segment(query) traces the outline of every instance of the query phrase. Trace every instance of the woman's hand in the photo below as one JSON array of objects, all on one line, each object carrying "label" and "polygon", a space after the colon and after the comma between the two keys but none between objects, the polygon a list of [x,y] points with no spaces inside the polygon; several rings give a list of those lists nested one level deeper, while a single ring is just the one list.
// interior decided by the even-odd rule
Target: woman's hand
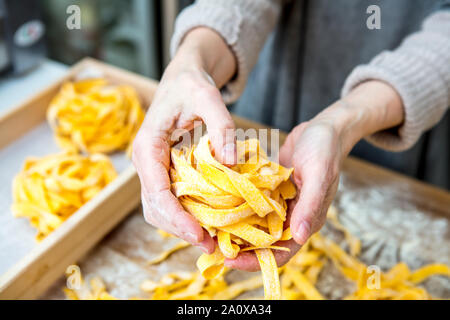
[{"label": "woman's hand", "polygon": [[[338,186],[340,169],[343,161],[356,143],[364,137],[381,130],[397,126],[403,121],[403,109],[401,100],[396,91],[387,84],[377,81],[369,81],[358,86],[346,97],[330,106],[311,120],[295,127],[288,136],[280,151],[280,163],[285,166],[294,168],[293,180],[297,187],[299,193],[296,199],[289,204],[288,215],[290,219],[289,225],[293,236],[292,240],[276,244],[290,248],[291,252],[279,251],[274,251],[275,257],[279,266],[285,264],[315,232],[319,231],[325,222],[327,211],[336,193]],[[255,255],[251,253],[240,254],[235,260],[226,260],[225,265],[242,270],[253,271],[259,270],[259,265]]]},{"label": "woman's hand", "polygon": [[227,164],[235,164],[234,123],[226,107],[216,86],[220,87],[235,74],[236,64],[233,54],[221,37],[212,30],[205,28],[198,28],[187,34],[175,57],[165,71],[143,124],[134,141],[132,159],[141,183],[141,193],[144,215],[147,222],[197,246],[207,253],[212,253],[214,249],[214,241],[191,215],[185,211],[170,189],[170,180],[168,174],[170,158],[171,134],[177,129],[192,130],[195,120],[202,120],[206,125],[217,160]]},{"label": "woman's hand", "polygon": [[[345,155],[342,149],[342,138],[332,125],[324,121],[314,119],[309,122],[303,123],[294,128],[287,138],[280,151],[280,163],[287,167],[294,167],[294,173],[292,177],[299,191],[296,198],[288,204],[288,215],[289,220],[285,223],[285,227],[291,226],[294,239],[276,243],[275,245],[288,247],[290,252],[275,250],[274,254],[279,266],[284,265],[300,248],[306,241],[311,233],[318,231],[324,223],[326,218],[326,212],[336,192],[338,186],[340,165]],[[253,253],[247,252],[239,255],[235,260],[226,260],[226,266],[248,271],[254,271],[259,270],[259,263]]]},{"label": "woman's hand", "polygon": [[294,205],[290,222],[291,231],[294,239],[299,245],[306,243],[310,235],[318,231],[326,221],[326,213],[336,193],[338,187],[340,167],[349,150],[344,145],[342,133],[330,122],[319,117],[308,122],[303,123],[293,129],[280,151],[280,162],[294,169],[293,179],[299,191],[298,201]]}]

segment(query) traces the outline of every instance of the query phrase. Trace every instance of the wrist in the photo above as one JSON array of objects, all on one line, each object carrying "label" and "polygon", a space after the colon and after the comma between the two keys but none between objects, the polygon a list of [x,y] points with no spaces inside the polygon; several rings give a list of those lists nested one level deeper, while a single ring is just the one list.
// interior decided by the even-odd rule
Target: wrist
[{"label": "wrist", "polygon": [[211,76],[218,88],[222,87],[226,82],[230,80],[235,73],[237,64],[233,53],[221,36],[213,30],[206,27],[198,27],[188,32],[182,42],[172,62],[176,66],[185,68],[203,71]]},{"label": "wrist", "polygon": [[403,105],[400,97],[396,91],[389,85],[381,81],[374,80],[363,83],[356,87],[346,96],[331,105],[315,117],[321,121],[325,121],[332,125],[335,131],[341,139],[343,151],[345,155],[349,153],[353,147],[358,141],[367,136],[379,131],[400,125],[403,121],[404,116],[403,111]]},{"label": "wrist", "polygon": [[363,136],[361,123],[363,122],[361,118],[364,117],[364,114],[354,109],[354,107],[345,101],[339,100],[329,106],[312,119],[311,124],[324,124],[331,128],[336,136],[338,137],[339,145],[341,152],[341,158],[346,157],[353,147]]}]

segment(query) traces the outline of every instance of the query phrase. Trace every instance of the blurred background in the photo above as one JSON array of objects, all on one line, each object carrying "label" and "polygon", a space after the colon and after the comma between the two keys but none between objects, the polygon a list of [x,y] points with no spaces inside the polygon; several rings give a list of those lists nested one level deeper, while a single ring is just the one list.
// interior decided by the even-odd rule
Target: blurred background
[{"label": "blurred background", "polygon": [[[0,0],[0,116],[4,114],[53,82],[63,77],[70,66],[88,56],[154,79],[159,79],[170,58],[169,53],[170,39],[173,32],[175,18],[182,9],[194,2],[193,0],[19,0]],[[74,7],[79,10],[79,28],[69,28],[67,24],[75,22],[71,17],[75,14]]]},{"label": "blurred background", "polygon": [[[28,72],[42,62],[42,58],[47,58],[66,65],[71,65],[86,56],[92,57],[152,78],[158,79],[169,60],[169,44],[175,18],[179,11],[194,1],[190,0],[29,0],[0,0],[0,71],[4,78],[12,75],[16,77]],[[70,15],[67,11],[69,6],[76,4],[81,9],[81,28],[69,30],[66,24],[67,20]],[[32,35],[37,31],[39,35],[38,42],[25,46],[17,43],[19,33]],[[41,21],[42,25],[26,25],[30,22]]]}]

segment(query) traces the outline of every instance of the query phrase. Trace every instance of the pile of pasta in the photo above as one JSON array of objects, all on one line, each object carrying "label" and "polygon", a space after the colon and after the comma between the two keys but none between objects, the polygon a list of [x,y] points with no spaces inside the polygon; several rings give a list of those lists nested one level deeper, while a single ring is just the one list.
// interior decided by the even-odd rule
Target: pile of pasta
[{"label": "pile of pasta", "polygon": [[108,153],[119,150],[125,150],[130,153],[131,144],[144,118],[144,113],[135,90],[131,87],[126,85],[110,85],[105,79],[97,78],[65,83],[51,102],[47,112],[47,118],[54,132],[56,141],[63,149],[73,151],[88,153]]},{"label": "pile of pasta", "polygon": [[[346,250],[328,238],[319,233],[314,234],[310,239],[286,265],[278,269],[280,275],[281,291],[281,298],[288,300],[320,300],[325,298],[317,287],[317,282],[326,264],[330,263],[341,272],[344,277],[355,284],[353,292],[342,298],[354,300],[370,300],[393,299],[415,300],[420,299],[434,299],[420,284],[430,277],[436,275],[450,276],[450,269],[448,265],[438,263],[426,265],[412,272],[405,263],[399,263],[386,272],[380,272],[378,286],[368,278],[374,275],[371,268],[357,259],[361,246],[360,241],[339,223],[336,209],[332,206],[328,212],[328,223],[338,230],[344,233]],[[162,300],[189,299],[199,300],[204,299],[227,300],[237,298],[245,292],[251,292],[263,286],[263,280],[259,275],[253,276],[245,280],[231,283],[226,280],[227,273],[231,271],[226,267],[215,279],[205,279],[200,272],[171,272],[164,275],[157,281],[147,280],[142,283],[140,289],[148,295],[148,299]],[[67,299],[90,299],[103,300],[116,299],[107,292],[105,284],[99,277],[94,277],[87,283],[83,281],[81,287],[77,289],[64,289]],[[181,248],[177,243],[173,248],[161,254],[166,256]],[[143,299],[135,297],[131,299]]]},{"label": "pile of pasta", "polygon": [[211,236],[217,238],[218,245],[212,255],[203,254],[197,261],[197,266],[204,278],[209,280],[217,277],[224,271],[224,258],[234,259],[242,251],[254,251],[260,264],[264,281],[265,295],[267,299],[280,299],[281,295],[277,267],[272,250],[289,250],[284,247],[274,245],[281,240],[290,240],[290,229],[283,230],[287,207],[286,200],[296,197],[296,188],[289,178],[293,171],[269,160],[256,138],[237,142],[237,165],[231,168],[223,165],[216,160],[211,152],[208,135],[203,135],[197,144],[189,148],[184,147],[180,149],[172,148],[170,176],[174,193],[184,208],[198,220]]},{"label": "pile of pasta", "polygon": [[16,175],[13,181],[13,197],[12,212],[17,217],[28,217],[30,222],[38,231],[36,238],[39,242],[59,226],[80,207],[92,198],[117,176],[116,172],[111,162],[106,156],[99,154],[85,156],[69,152],[54,154],[38,158],[28,158],[25,162],[21,172]]},{"label": "pile of pasta", "polygon": [[107,156],[102,154],[123,150],[130,154],[132,142],[144,118],[144,113],[135,90],[129,86],[108,84],[107,79],[95,78],[65,83],[51,102],[47,110],[47,118],[58,144],[66,152],[46,156],[40,159],[32,158],[26,160],[22,170],[13,180],[13,200],[12,211],[16,217],[28,217],[32,225],[38,229],[37,240],[42,240],[85,203],[88,201],[117,176],[115,169]]},{"label": "pile of pasta", "polygon": [[357,257],[360,253],[361,247],[360,240],[352,235],[338,220],[336,207],[330,206],[327,215],[327,221],[336,229],[344,234],[346,245],[348,249],[348,253],[337,244],[319,233],[314,234],[309,240],[284,268],[282,279],[283,299],[320,299],[324,298],[315,286],[319,275],[327,262],[331,262],[346,278],[354,283],[355,291],[343,298],[350,300],[423,300],[433,298],[425,289],[417,286],[431,276],[440,275],[450,277],[450,267],[444,264],[435,263],[427,265],[412,272],[405,263],[401,262],[395,265],[386,272],[378,271],[360,261]]}]

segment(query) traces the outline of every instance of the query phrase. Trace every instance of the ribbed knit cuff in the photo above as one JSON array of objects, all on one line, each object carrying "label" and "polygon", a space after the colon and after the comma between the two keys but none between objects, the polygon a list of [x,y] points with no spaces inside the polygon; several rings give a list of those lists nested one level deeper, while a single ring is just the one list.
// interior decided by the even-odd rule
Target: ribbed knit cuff
[{"label": "ribbed knit cuff", "polygon": [[175,29],[171,42],[171,56],[173,58],[180,44],[187,33],[194,28],[202,26],[210,28],[222,36],[237,58],[238,66],[238,71],[237,76],[220,89],[225,103],[230,103],[238,99],[244,88],[248,75],[247,65],[245,61],[245,55],[241,46],[238,41],[242,20],[242,16],[236,6],[227,7],[227,8],[211,3],[210,5],[204,4],[200,5],[196,4],[189,7],[183,10],[176,20]]},{"label": "ribbed knit cuff", "polygon": [[[397,133],[392,133],[392,130],[379,132],[374,134],[366,139],[371,143],[384,149],[395,151],[405,150],[414,145],[422,133],[437,123],[443,116],[449,105],[450,69],[450,39],[437,32],[429,32],[423,31],[410,36],[398,49],[392,52],[384,52],[375,57],[368,65],[363,65],[356,67],[346,80],[341,93],[342,97],[346,95],[355,87],[361,83],[370,80],[379,80],[390,84],[399,94],[403,102],[405,118],[403,123],[398,129]],[[428,26],[434,26],[433,22],[428,22]],[[442,12],[437,17],[441,19]],[[427,27],[427,22],[423,25]],[[448,20],[450,17],[447,13]]]}]

